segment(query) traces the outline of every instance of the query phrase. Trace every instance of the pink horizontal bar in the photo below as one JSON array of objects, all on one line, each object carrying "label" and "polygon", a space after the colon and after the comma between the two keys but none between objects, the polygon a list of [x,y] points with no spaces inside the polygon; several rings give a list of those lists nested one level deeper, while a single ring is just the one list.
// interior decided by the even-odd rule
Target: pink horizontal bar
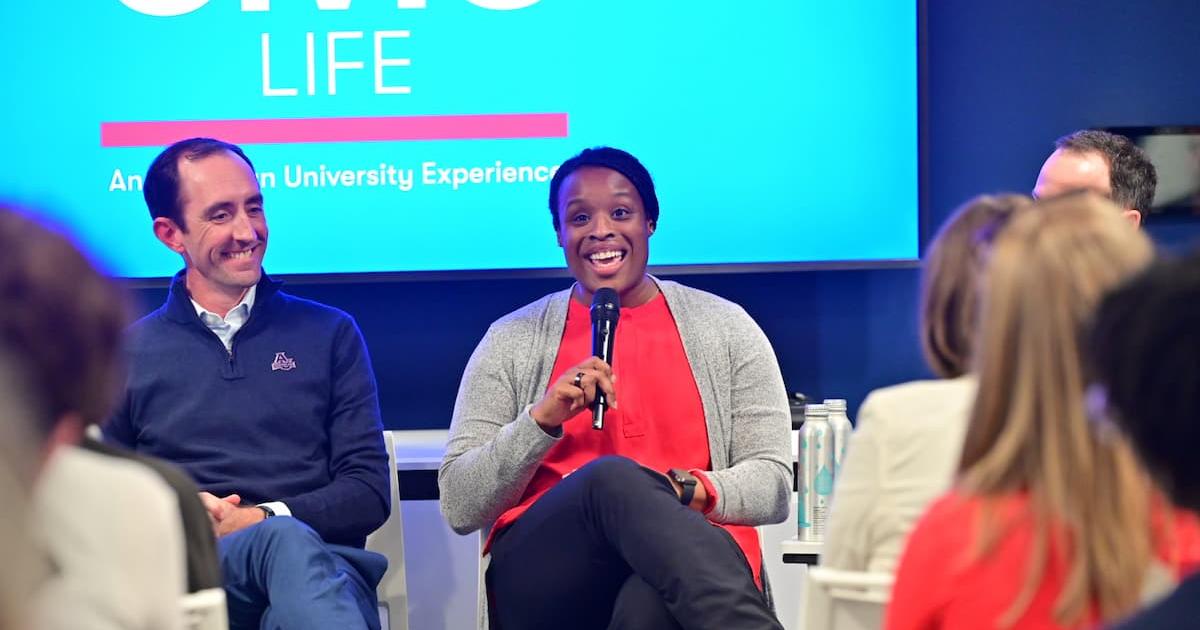
[{"label": "pink horizontal bar", "polygon": [[538,114],[504,114],[448,115],[239,120],[109,122],[101,122],[101,147],[163,146],[189,137],[206,136],[240,144],[446,140],[537,138],[567,137],[568,133],[568,115],[564,113],[542,113]]}]

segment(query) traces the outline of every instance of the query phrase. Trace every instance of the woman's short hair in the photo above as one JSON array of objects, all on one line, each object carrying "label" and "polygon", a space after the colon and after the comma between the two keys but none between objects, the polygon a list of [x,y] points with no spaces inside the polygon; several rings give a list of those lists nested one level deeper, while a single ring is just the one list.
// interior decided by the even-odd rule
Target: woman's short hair
[{"label": "woman's short hair", "polygon": [[1016,209],[1031,204],[1033,200],[1023,194],[979,195],[959,207],[941,227],[927,251],[923,267],[920,319],[920,336],[926,360],[933,371],[941,378],[954,378],[969,371],[978,309],[977,289],[991,237]]},{"label": "woman's short hair", "polygon": [[556,232],[560,230],[559,209],[559,192],[565,179],[580,168],[589,167],[605,168],[618,172],[632,183],[641,198],[647,221],[655,225],[659,217],[659,204],[653,180],[648,170],[638,159],[628,152],[613,147],[601,146],[586,149],[565,161],[556,171],[551,180],[548,198],[548,204],[552,219],[552,223]]}]

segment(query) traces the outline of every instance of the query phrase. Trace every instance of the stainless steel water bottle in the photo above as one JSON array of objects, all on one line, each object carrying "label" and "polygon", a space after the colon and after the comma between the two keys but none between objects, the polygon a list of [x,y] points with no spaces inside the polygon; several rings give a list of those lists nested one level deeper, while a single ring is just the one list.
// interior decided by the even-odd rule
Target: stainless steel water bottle
[{"label": "stainless steel water bottle", "polygon": [[833,432],[828,419],[828,410],[823,404],[809,404],[805,407],[805,420],[799,431],[799,452],[798,523],[798,540],[810,542],[823,542],[833,486],[834,453]]},{"label": "stainless steel water bottle", "polygon": [[843,399],[825,399],[823,403],[828,411],[828,421],[831,427],[833,435],[834,464],[833,473],[836,480],[840,472],[846,451],[847,446],[853,427],[847,414],[847,402]]}]

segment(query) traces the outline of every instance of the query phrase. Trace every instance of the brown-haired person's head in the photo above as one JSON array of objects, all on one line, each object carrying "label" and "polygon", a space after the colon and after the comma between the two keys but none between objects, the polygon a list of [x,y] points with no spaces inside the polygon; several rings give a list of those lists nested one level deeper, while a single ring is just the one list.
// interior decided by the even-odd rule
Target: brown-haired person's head
[{"label": "brown-haired person's head", "polygon": [[69,237],[23,212],[0,203],[0,305],[0,347],[20,365],[46,439],[52,443],[77,440],[84,424],[106,420],[125,377],[120,362],[122,334],[128,321],[126,299],[118,287],[89,260]]},{"label": "brown-haired person's head", "polygon": [[[1084,402],[1087,377],[1082,344],[1088,322],[1103,294],[1150,263],[1154,249],[1143,232],[1131,229],[1111,202],[1090,192],[1068,194],[1038,202],[1013,217],[996,238],[991,249],[981,294],[979,331],[974,351],[978,388],[963,446],[959,483],[960,491],[997,501],[1016,494],[1027,494],[1034,516],[1034,545],[1022,590],[1005,617],[1010,624],[1023,613],[1041,582],[1051,539],[1061,537],[1072,551],[1067,571],[1073,576],[1055,599],[1054,616],[1061,625],[1074,626],[1093,605],[1105,622],[1127,615],[1138,604],[1142,581],[1152,556],[1148,506],[1151,490],[1125,439],[1090,420]],[[988,553],[999,534],[997,521],[984,522],[977,535],[981,553]]]},{"label": "brown-haired person's head", "polygon": [[942,226],[928,249],[923,266],[920,335],[926,359],[931,368],[941,378],[952,378],[969,372],[978,311],[978,284],[986,260],[986,250],[993,235],[1016,209],[1030,204],[1032,200],[1023,194],[979,195],[960,206]]},{"label": "brown-haired person's head", "polygon": [[239,302],[249,289],[260,281],[269,234],[261,189],[253,165],[240,147],[213,138],[189,138],[170,145],[155,158],[147,171],[143,192],[151,215],[154,236],[169,249],[182,257],[186,268],[186,287],[191,298],[206,309],[222,315]]},{"label": "brown-haired person's head", "polygon": [[1175,504],[1200,513],[1200,458],[1196,458],[1196,446],[1200,441],[1200,266],[1200,251],[1184,258],[1162,261],[1107,295],[1099,307],[1088,339],[1094,371],[1105,395],[1099,398],[1107,403],[1107,414],[1129,437],[1146,466]]}]

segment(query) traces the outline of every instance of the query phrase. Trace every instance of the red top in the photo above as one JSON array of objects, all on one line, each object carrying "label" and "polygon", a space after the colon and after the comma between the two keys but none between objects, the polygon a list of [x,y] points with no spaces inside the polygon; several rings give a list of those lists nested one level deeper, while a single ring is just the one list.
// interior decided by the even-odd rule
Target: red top
[{"label": "red top", "polygon": [[[701,399],[679,333],[661,293],[647,303],[631,308],[622,308],[613,351],[613,365],[618,408],[609,408],[603,430],[591,429],[591,409],[582,410],[562,425],[563,437],[546,454],[517,505],[502,513],[493,526],[493,535],[517,520],[537,499],[567,475],[596,458],[607,455],[622,455],[658,472],[673,468],[689,469],[702,481],[708,493],[708,511],[716,504],[715,490],[702,471],[710,469],[710,450]],[[591,355],[591,322],[587,306],[570,299],[565,329],[551,376],[551,384],[565,372]],[[718,525],[730,533],[746,557],[757,584],[761,585],[761,557],[757,532],[752,526]]]},{"label": "red top", "polygon": [[[918,523],[908,541],[898,570],[884,626],[890,630],[952,628],[995,628],[1021,592],[1034,540],[1033,520],[1027,493],[1015,494],[998,499],[994,518],[1000,519],[1002,535],[996,546],[982,561],[969,561],[975,545],[976,524],[982,515],[983,499],[951,491],[933,503]],[[1153,526],[1160,561],[1180,579],[1200,568],[1200,525],[1195,516],[1179,511],[1156,510]],[[1054,606],[1065,584],[1070,567],[1068,554],[1051,542],[1044,576],[1029,606],[1012,627],[1017,630],[1037,629],[1092,628],[1100,622],[1098,609],[1091,605],[1082,624],[1063,627],[1054,621]]]}]

